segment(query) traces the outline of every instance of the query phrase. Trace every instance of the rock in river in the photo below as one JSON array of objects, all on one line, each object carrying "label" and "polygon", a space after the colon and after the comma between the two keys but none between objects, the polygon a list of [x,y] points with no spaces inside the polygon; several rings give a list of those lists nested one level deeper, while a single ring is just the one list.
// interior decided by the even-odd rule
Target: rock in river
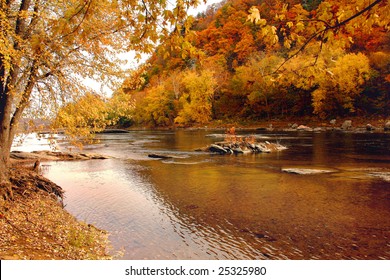
[{"label": "rock in river", "polygon": [[301,125],[297,127],[297,130],[302,131],[313,131],[313,129],[309,127],[304,125]]},{"label": "rock in river", "polygon": [[348,120],[344,121],[344,122],[341,127],[343,130],[348,130],[352,129],[352,122],[351,120]]},{"label": "rock in river", "polygon": [[207,151],[212,153],[216,153],[221,155],[232,154],[243,154],[262,153],[266,153],[282,151],[288,148],[278,143],[271,143],[267,141],[263,142],[248,141],[242,140],[244,141],[231,142],[225,141],[227,142],[219,142],[215,144],[212,144],[208,147],[204,149],[197,149],[197,151]]},{"label": "rock in river", "polygon": [[213,144],[211,144],[209,148],[209,151],[213,153],[226,154],[228,153],[228,150],[219,145]]},{"label": "rock in river", "polygon": [[321,169],[303,168],[283,168],[282,171],[287,173],[305,175],[320,174],[336,172],[333,170],[325,169]]},{"label": "rock in river", "polygon": [[384,130],[386,131],[390,131],[390,121],[387,121],[384,126]]},{"label": "rock in river", "polygon": [[149,158],[162,159],[170,159],[174,157],[161,155],[155,154],[149,154],[148,156]]}]

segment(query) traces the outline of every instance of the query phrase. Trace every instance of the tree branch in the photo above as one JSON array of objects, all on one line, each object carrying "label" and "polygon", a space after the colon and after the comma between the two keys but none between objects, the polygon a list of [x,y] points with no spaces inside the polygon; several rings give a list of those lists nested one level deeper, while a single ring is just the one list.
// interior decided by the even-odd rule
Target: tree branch
[{"label": "tree branch", "polygon": [[[315,33],[308,39],[305,42],[297,51],[286,59],[272,74],[279,72],[282,67],[290,60],[296,56],[306,48],[310,42],[321,34],[325,34],[327,30],[337,29],[345,25],[352,20],[358,17],[364,13],[370,10],[384,0],[377,0],[359,12],[355,14],[347,19],[333,26],[328,23],[325,22],[326,26],[325,28]],[[320,51],[322,50],[323,44],[323,37],[325,36],[322,36],[321,41]],[[314,66],[318,59],[318,55],[314,64]],[[319,20],[323,23],[325,21]]]},{"label": "tree branch", "polygon": [[33,29],[33,28],[36,24],[36,23],[39,19],[39,10],[40,4],[41,6],[40,0],[35,0],[33,16],[31,21],[28,27],[28,29],[25,36],[25,39],[32,35],[31,34]]},{"label": "tree branch", "polygon": [[312,35],[298,50],[284,61],[273,73],[270,74],[274,74],[278,72],[279,72],[280,69],[290,60],[296,56],[305,49],[310,42],[320,34],[326,30],[326,29],[319,31],[313,34]]},{"label": "tree branch", "polygon": [[[30,6],[31,0],[22,0],[19,11],[19,14],[16,23],[15,32],[17,35],[21,35],[24,33],[26,26],[26,19],[21,16],[21,13],[28,11],[28,10]],[[21,37],[23,37],[22,35]]]},{"label": "tree branch", "polygon": [[342,22],[328,28],[329,29],[336,29],[346,24],[350,21],[356,18],[364,13],[368,11],[378,4],[384,0],[377,0],[371,4],[361,11],[357,13],[349,18],[343,21]]},{"label": "tree branch", "polygon": [[28,105],[30,100],[30,97],[36,82],[36,74],[38,70],[38,68],[35,61],[34,60],[31,66],[31,73],[18,105],[17,106],[11,119],[10,124],[10,138],[12,139],[15,134],[20,119],[24,110]]},{"label": "tree branch", "polygon": [[75,17],[83,11],[86,6],[86,10],[83,16],[83,17],[76,27],[71,31],[69,33],[62,36],[61,35],[61,39],[65,38],[75,33],[79,29],[86,18],[87,15],[93,1],[94,0],[89,0],[91,1],[86,1],[82,7],[74,14],[69,18],[69,21]]}]

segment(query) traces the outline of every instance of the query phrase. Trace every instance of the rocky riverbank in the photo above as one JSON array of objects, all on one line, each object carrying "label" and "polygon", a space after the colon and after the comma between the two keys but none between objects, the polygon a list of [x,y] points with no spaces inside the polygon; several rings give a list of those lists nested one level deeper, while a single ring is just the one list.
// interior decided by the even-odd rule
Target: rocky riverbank
[{"label": "rocky riverbank", "polygon": [[[191,127],[184,128],[184,129],[195,130],[201,129],[216,130],[225,130],[234,127],[238,131],[243,131],[247,130],[260,132],[263,131],[298,131],[315,132],[336,131],[352,133],[370,133],[377,132],[381,133],[386,132],[390,132],[390,118],[358,118],[342,119],[320,120],[316,118],[311,118],[283,119],[279,119],[265,120],[257,122],[253,121],[245,122],[219,121],[221,120],[214,121],[204,126],[199,126],[195,125]],[[134,130],[140,129],[139,127],[134,127],[129,129]],[[167,129],[174,129],[173,127],[171,128],[164,128]]]},{"label": "rocky riverbank", "polygon": [[321,126],[310,126],[302,124],[294,123],[290,123],[287,128],[281,129],[284,131],[306,131],[310,132],[333,131],[340,131],[361,133],[366,132],[383,132],[390,131],[390,121],[385,122],[381,123],[377,123],[374,125],[368,122],[364,126],[360,123],[355,123],[351,120],[346,120],[339,124],[336,119],[331,119],[328,124],[324,124]]}]

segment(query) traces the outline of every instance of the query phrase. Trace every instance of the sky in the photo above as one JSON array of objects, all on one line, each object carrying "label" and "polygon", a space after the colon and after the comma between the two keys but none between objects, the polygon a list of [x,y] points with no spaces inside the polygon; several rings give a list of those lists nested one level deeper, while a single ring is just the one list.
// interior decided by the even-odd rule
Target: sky
[{"label": "sky", "polygon": [[207,6],[217,3],[221,2],[223,0],[207,0],[207,2],[208,3],[204,4],[203,0],[201,0],[201,4],[196,7],[197,8],[192,8],[189,10],[189,14],[193,15],[197,15],[200,12],[202,12],[206,10]]},{"label": "sky", "polygon": [[[92,79],[86,79],[85,81],[85,85],[86,85],[95,91],[102,93],[107,97],[110,97],[112,94],[112,90],[107,87],[106,87]],[[196,16],[197,14],[206,10],[208,6],[217,3],[221,2],[223,0],[207,0],[206,5],[203,0],[201,0],[201,4],[196,7],[197,8],[192,8],[189,10],[189,14],[192,15]],[[135,54],[134,52],[132,53],[128,53],[120,54],[119,57],[124,59],[128,58],[128,63],[124,66],[126,70],[127,69],[132,69],[136,68],[138,63],[137,63],[135,58]],[[141,62],[146,60],[149,56],[145,54],[142,59]]]}]

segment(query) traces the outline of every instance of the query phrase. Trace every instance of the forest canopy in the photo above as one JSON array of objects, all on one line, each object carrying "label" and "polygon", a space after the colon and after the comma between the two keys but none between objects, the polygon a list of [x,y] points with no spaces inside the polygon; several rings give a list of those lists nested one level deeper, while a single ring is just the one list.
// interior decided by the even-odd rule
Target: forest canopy
[{"label": "forest canopy", "polygon": [[[296,1],[230,0],[209,6],[207,10],[193,18],[189,17],[181,26],[181,37],[173,36],[159,46],[147,62],[138,69],[134,70],[117,93],[131,96],[133,101],[133,122],[144,125],[164,126],[200,124],[213,120],[225,120],[230,119],[253,120],[298,116],[317,116],[323,118],[333,118],[338,116],[389,115],[390,69],[389,4],[388,0],[320,1]],[[191,83],[199,85],[192,88]]]}]

